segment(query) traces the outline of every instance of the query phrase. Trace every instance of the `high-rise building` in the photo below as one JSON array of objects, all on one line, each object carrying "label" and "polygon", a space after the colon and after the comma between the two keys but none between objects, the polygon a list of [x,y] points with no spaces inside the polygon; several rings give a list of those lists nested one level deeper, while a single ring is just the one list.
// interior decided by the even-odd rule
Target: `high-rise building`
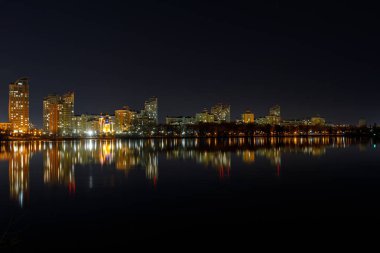
[{"label": "high-rise building", "polygon": [[72,135],[74,128],[73,122],[74,114],[74,92],[68,92],[61,97],[61,102],[59,118],[59,123],[60,133],[63,135]]},{"label": "high-rise building", "polygon": [[118,109],[120,110],[115,110],[115,129],[116,133],[123,133],[121,132],[125,131],[125,123],[127,116],[127,111],[124,109]]},{"label": "high-rise building", "polygon": [[128,106],[124,106],[123,109],[115,110],[115,130],[117,133],[121,133],[129,130],[136,115],[136,112],[131,110]]},{"label": "high-rise building", "polygon": [[9,85],[9,106],[8,104],[9,121],[12,125],[13,131],[20,133],[27,133],[29,130],[29,80],[26,78],[22,78]]},{"label": "high-rise building", "polygon": [[246,124],[253,123],[254,123],[254,115],[251,111],[247,110],[248,111],[244,111],[246,112],[242,114],[242,122]]},{"label": "high-rise building", "polygon": [[74,94],[72,91],[61,96],[56,94],[45,97],[43,101],[43,126],[45,133],[52,135],[57,135],[66,136],[74,134]]},{"label": "high-rise building", "polygon": [[43,99],[43,126],[44,132],[50,135],[57,135],[59,130],[59,113],[61,105],[60,104],[60,96],[56,95],[49,95]]},{"label": "high-rise building", "polygon": [[144,109],[142,112],[143,115],[142,116],[147,118],[148,119],[150,123],[158,124],[158,99],[155,97],[153,97],[144,102],[146,103],[144,105]]},{"label": "high-rise building", "polygon": [[230,122],[230,105],[219,103],[218,103],[211,108],[211,114],[215,115],[214,116],[215,121],[218,121],[219,123],[226,122]]},{"label": "high-rise building", "polygon": [[267,123],[273,125],[279,125],[281,121],[281,115],[280,106],[279,105],[275,105],[269,109],[269,114],[270,115],[266,116]]}]

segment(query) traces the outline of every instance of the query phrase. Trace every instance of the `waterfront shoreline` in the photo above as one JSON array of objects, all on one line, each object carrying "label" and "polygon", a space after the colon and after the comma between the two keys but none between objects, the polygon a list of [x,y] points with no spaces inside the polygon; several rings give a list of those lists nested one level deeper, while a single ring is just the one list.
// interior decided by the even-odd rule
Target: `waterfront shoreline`
[{"label": "waterfront shoreline", "polygon": [[371,135],[334,134],[329,135],[323,134],[317,134],[313,135],[258,135],[226,136],[108,136],[86,137],[32,137],[34,138],[26,137],[16,137],[0,138],[0,141],[4,142],[11,141],[59,141],[82,140],[135,140],[160,139],[221,139],[250,138],[281,138],[279,139],[288,138],[334,138],[341,137],[354,138],[358,138],[377,139],[377,136]]}]

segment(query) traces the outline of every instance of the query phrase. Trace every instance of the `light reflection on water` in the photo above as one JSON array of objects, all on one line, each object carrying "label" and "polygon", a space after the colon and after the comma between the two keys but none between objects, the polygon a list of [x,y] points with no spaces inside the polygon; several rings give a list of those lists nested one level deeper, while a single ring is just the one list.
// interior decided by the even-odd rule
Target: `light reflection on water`
[{"label": "light reflection on water", "polygon": [[[113,167],[119,171],[123,171],[126,175],[135,168],[139,168],[145,171],[146,179],[156,186],[159,179],[159,154],[167,160],[191,160],[197,163],[216,170],[215,176],[221,178],[229,178],[233,172],[231,164],[231,155],[236,155],[243,163],[254,164],[259,157],[269,160],[276,176],[281,176],[281,158],[283,154],[292,153],[299,153],[311,156],[324,156],[327,148],[345,148],[353,143],[353,140],[342,137],[337,138],[321,137],[314,138],[240,138],[218,139],[158,139],[136,140],[93,140],[50,142],[37,141],[33,142],[3,142],[0,147],[0,160],[7,160],[9,165],[8,169],[9,179],[9,198],[18,203],[22,207],[29,201],[30,195],[30,161],[35,154],[42,153],[43,173],[43,184],[48,185],[64,185],[71,194],[75,194],[77,186],[76,173],[78,165],[85,166],[96,165]],[[361,143],[358,149],[365,149],[370,145],[377,147],[373,144]],[[88,181],[89,188],[93,188],[93,179],[90,174]]]}]

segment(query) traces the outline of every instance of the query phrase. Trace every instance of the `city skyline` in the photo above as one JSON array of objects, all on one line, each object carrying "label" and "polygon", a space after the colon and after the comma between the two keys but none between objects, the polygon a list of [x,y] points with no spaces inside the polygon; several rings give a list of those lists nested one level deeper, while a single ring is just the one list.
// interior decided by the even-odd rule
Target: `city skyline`
[{"label": "city skyline", "polygon": [[[110,115],[115,116],[122,111],[129,111],[135,114],[138,112],[144,117],[153,118],[152,124],[168,124],[168,122],[175,123],[174,118],[188,118],[192,117],[194,122],[237,122],[240,120],[245,123],[252,122],[244,120],[246,113],[252,113],[252,119],[259,124],[264,124],[267,122],[273,125],[278,124],[286,118],[282,116],[280,118],[280,106],[276,105],[267,108],[267,113],[269,108],[269,113],[259,114],[249,108],[241,112],[236,112],[232,115],[240,115],[235,118],[231,118],[231,105],[219,102],[211,105],[210,110],[205,107],[203,109],[188,115],[181,113],[174,115],[166,115],[161,113],[157,113],[158,108],[157,97],[152,96],[144,102],[144,109],[138,111],[126,104],[122,106],[114,106],[116,109],[110,112],[80,112],[74,111],[74,91],[67,91],[62,95],[57,94],[56,92],[50,93],[42,98],[42,127],[33,122],[39,122],[40,118],[30,120],[29,111],[29,78],[22,77],[9,84],[8,107],[8,121],[2,122],[11,122],[15,117],[12,112],[19,109],[12,109],[11,103],[14,96],[14,92],[20,92],[20,85],[25,83],[26,88],[21,88],[21,91],[25,90],[26,94],[28,117],[25,119],[35,127],[41,129],[52,134],[58,134],[63,135],[60,131],[72,133],[74,128],[75,122],[69,119],[83,115]],[[355,123],[343,122],[337,122],[332,119],[326,120],[330,123],[338,124],[359,125],[361,121],[372,125],[378,122],[369,122],[364,118],[358,118]],[[289,123],[293,120],[303,120],[320,118],[321,114],[309,114],[308,116],[286,119]],[[58,119],[58,114],[63,114],[65,119]],[[51,114],[55,123],[50,122],[48,123]],[[55,113],[49,112],[53,110],[50,106],[55,105]],[[326,119],[322,115],[323,125]],[[112,123],[117,123],[117,116]],[[151,106],[154,108],[152,112],[149,111]],[[155,105],[150,105],[153,101]],[[58,129],[60,127],[63,129]]]},{"label": "city skyline", "polygon": [[82,113],[91,112],[113,112],[117,105],[127,104],[136,109],[144,99],[153,95],[160,98],[161,104],[160,122],[164,121],[164,115],[188,115],[220,102],[232,105],[232,119],[238,118],[241,112],[250,109],[258,115],[265,115],[268,105],[281,104],[285,118],[301,118],[319,114],[328,119],[355,124],[359,118],[366,118],[369,123],[380,121],[377,111],[380,106],[377,96],[379,80],[377,59],[379,39],[376,33],[377,15],[372,5],[359,6],[348,3],[304,3],[300,4],[269,1],[262,3],[252,3],[220,1],[216,3],[193,1],[189,3],[151,1],[150,4],[111,1],[106,5],[99,1],[82,1],[73,7],[68,2],[22,1],[0,1],[0,29],[11,39],[2,41],[0,67],[0,107],[0,122],[6,121],[7,95],[5,87],[12,81],[21,76],[30,76],[33,89],[30,100],[30,115],[35,125],[42,126],[40,101],[50,92],[62,93],[73,89],[77,96],[77,111]]}]

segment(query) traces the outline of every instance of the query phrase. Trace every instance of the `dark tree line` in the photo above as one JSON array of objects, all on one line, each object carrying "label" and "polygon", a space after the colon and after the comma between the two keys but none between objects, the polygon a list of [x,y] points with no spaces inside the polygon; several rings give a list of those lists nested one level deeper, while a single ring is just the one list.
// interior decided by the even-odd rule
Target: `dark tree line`
[{"label": "dark tree line", "polygon": [[221,124],[207,123],[191,125],[160,125],[156,128],[155,135],[164,136],[186,136],[209,137],[252,136],[298,136],[331,135],[362,136],[379,136],[380,129],[376,125],[372,127],[341,126],[319,125],[269,125],[247,124],[223,123]]}]

